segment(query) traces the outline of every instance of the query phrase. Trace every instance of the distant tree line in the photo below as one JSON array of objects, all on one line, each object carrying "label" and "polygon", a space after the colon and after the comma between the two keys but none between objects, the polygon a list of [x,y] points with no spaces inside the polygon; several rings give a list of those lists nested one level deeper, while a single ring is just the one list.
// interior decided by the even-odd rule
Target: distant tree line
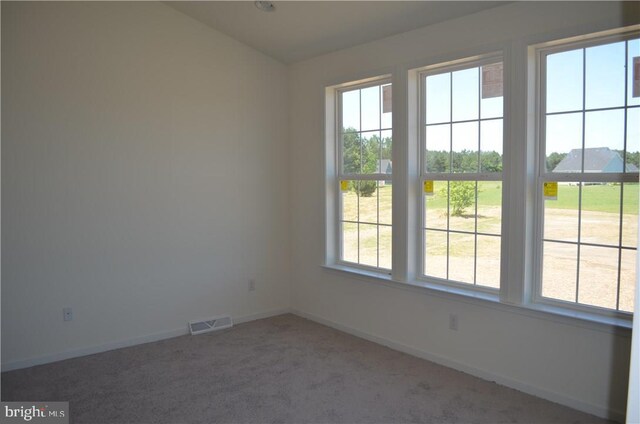
[{"label": "distant tree line", "polygon": [[465,150],[458,152],[439,151],[431,150],[427,150],[426,155],[426,164],[428,172],[450,172],[450,164],[452,167],[453,172],[502,172],[502,156],[498,153],[494,151],[480,152],[480,170],[478,167],[478,151]]},{"label": "distant tree line", "polygon": [[[627,150],[626,156],[626,160],[627,164],[632,164],[639,168],[640,168],[640,152],[628,152]],[[615,150],[621,155],[619,156],[624,157],[623,155],[623,151],[619,150]]]}]

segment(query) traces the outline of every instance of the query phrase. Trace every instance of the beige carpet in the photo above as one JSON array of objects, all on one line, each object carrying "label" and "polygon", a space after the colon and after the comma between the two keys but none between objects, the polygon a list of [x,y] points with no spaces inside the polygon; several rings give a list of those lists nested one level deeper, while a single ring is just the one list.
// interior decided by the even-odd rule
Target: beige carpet
[{"label": "beige carpet", "polygon": [[553,423],[600,423],[604,420],[380,346],[293,315],[284,315],[239,325],[229,330],[197,336],[186,336],[2,374],[2,400],[70,400],[71,423]]}]

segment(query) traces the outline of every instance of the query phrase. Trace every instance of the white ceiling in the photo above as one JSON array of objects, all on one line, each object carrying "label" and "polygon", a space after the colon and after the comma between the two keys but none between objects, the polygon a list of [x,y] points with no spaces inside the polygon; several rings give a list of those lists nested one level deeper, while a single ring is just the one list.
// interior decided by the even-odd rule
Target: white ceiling
[{"label": "white ceiling", "polygon": [[200,21],[209,26],[285,63],[292,63],[330,52],[350,47],[414,29],[491,8],[506,3],[499,1],[274,1],[276,12],[264,12],[256,8],[253,1],[171,1],[166,4]]}]

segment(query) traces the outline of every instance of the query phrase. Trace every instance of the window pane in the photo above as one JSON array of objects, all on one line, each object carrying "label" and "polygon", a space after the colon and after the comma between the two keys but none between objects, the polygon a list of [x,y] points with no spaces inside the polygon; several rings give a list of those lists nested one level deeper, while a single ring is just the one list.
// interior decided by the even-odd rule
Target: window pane
[{"label": "window pane", "polygon": [[361,174],[372,174],[378,172],[379,168],[380,152],[380,131],[373,131],[371,132],[365,132],[361,133],[362,141],[362,167]]},{"label": "window pane", "polygon": [[425,230],[425,254],[424,275],[445,279],[447,278],[447,233],[443,231],[435,231]]},{"label": "window pane", "polygon": [[624,110],[610,110],[608,111],[589,112],[585,113],[585,147],[584,172],[623,172],[624,138]]},{"label": "window pane", "polygon": [[576,296],[577,256],[577,245],[548,242],[544,242],[543,259],[542,296],[555,299],[575,302]]},{"label": "window pane", "polygon": [[637,255],[636,250],[631,250],[623,249],[621,259],[621,275],[620,288],[619,309],[623,311],[634,312],[634,299],[636,275],[636,267]]},{"label": "window pane", "polygon": [[383,173],[392,174],[392,144],[393,146],[392,137],[392,130],[381,131],[381,161],[383,161],[381,164],[381,172]]},{"label": "window pane", "polygon": [[503,122],[501,118],[496,120],[484,121],[480,123],[480,136],[481,156],[480,160],[481,172],[502,172],[502,158],[503,136]]},{"label": "window pane", "polygon": [[380,131],[369,131],[367,132],[363,132],[360,136],[362,140],[362,161],[361,165],[362,167],[360,172],[363,174],[373,174],[377,172],[380,166]]},{"label": "window pane", "polygon": [[583,69],[583,52],[580,48],[579,50],[551,54],[547,56],[546,66],[547,70],[546,87],[546,113],[578,110],[582,109]]},{"label": "window pane", "polygon": [[450,168],[450,146],[451,128],[450,124],[446,124],[442,125],[426,126],[426,147],[425,162],[426,172],[448,172]]},{"label": "window pane", "polygon": [[453,124],[452,129],[452,172],[478,172],[478,122],[473,122]]},{"label": "window pane", "polygon": [[359,181],[359,220],[360,222],[377,224],[378,220],[378,198],[377,181]]},{"label": "window pane", "polygon": [[612,184],[602,184],[592,185],[584,184],[582,191],[581,242],[590,243],[619,246],[620,216],[620,186]]},{"label": "window pane", "polygon": [[606,248],[586,246],[581,246],[580,257],[580,270],[578,300],[579,303],[607,308],[616,309],[618,266],[618,248]]},{"label": "window pane", "polygon": [[499,288],[500,284],[500,249],[501,239],[497,236],[483,236],[479,235],[477,238],[477,252],[476,275],[476,284],[494,288]]},{"label": "window pane", "polygon": [[359,258],[360,264],[377,267],[378,243],[378,225],[359,224]]},{"label": "window pane", "polygon": [[392,128],[392,88],[391,84],[387,84],[382,86],[380,91],[381,99],[382,110],[381,121],[382,124],[381,129],[385,129]]},{"label": "window pane", "polygon": [[553,240],[578,242],[578,203],[580,187],[579,183],[558,183],[558,191],[557,200],[544,200],[544,238],[548,240]]},{"label": "window pane", "polygon": [[501,227],[502,181],[485,181],[483,182],[478,182],[477,217],[477,231],[482,233],[501,235]]},{"label": "window pane", "polygon": [[349,187],[347,191],[341,191],[342,203],[342,215],[341,219],[349,221],[358,221],[358,197],[356,189],[359,182],[351,180],[347,182],[348,186]]},{"label": "window pane", "polygon": [[449,279],[460,282],[474,284],[475,250],[475,239],[474,235],[469,234],[449,233]]},{"label": "window pane", "polygon": [[451,181],[449,184],[449,228],[452,230],[475,232],[476,196],[476,181]]},{"label": "window pane", "polygon": [[582,113],[567,114],[548,116],[546,120],[546,144],[547,172],[581,172],[582,168]]},{"label": "window pane", "polygon": [[586,108],[588,109],[620,106],[624,105],[625,83],[625,41],[616,43],[597,46],[586,48],[585,52],[586,56]]},{"label": "window pane", "polygon": [[627,85],[628,92],[627,95],[627,103],[629,106],[634,105],[640,105],[640,97],[633,97],[633,59],[640,56],[640,39],[636,39],[634,40],[629,40],[628,43],[627,70],[628,68],[627,77],[628,82]]},{"label": "window pane", "polygon": [[358,261],[358,231],[357,224],[353,223],[342,223],[342,260],[350,262],[357,263]]},{"label": "window pane", "polygon": [[[488,97],[482,98],[482,96],[486,96],[487,92],[483,92],[480,102],[481,114],[482,119],[502,117],[503,115],[503,104],[504,100],[503,96],[493,97]],[[503,81],[503,87],[504,85],[504,79]]]},{"label": "window pane", "polygon": [[638,215],[639,207],[638,200],[639,196],[638,183],[623,183],[623,220],[622,241],[622,245],[635,248],[638,244]]},{"label": "window pane", "polygon": [[447,211],[448,199],[448,185],[447,181],[434,181],[434,192],[433,196],[424,196],[425,200],[425,219],[424,224],[426,228],[441,229],[446,230],[448,227]]},{"label": "window pane", "polygon": [[380,225],[379,228],[379,263],[379,267],[387,269],[391,269],[392,265],[392,228],[389,226]]},{"label": "window pane", "polygon": [[627,135],[626,146],[627,155],[626,160],[627,163],[626,172],[637,172],[640,167],[640,108],[627,109],[627,128],[626,137]]},{"label": "window pane", "polygon": [[380,129],[380,86],[375,86],[373,87],[365,88],[361,90],[361,124],[362,126],[361,130],[364,131]]},{"label": "window pane", "polygon": [[360,173],[361,169],[361,139],[359,133],[347,133],[342,136],[343,173],[348,174],[355,174]]},{"label": "window pane", "polygon": [[449,122],[451,120],[450,111],[451,106],[450,89],[450,72],[445,74],[435,75],[426,77],[426,124]]},{"label": "window pane", "polygon": [[356,131],[360,130],[360,90],[355,90],[342,93],[342,123],[343,131]]},{"label": "window pane", "polygon": [[479,115],[479,68],[471,68],[452,73],[452,99],[453,121],[458,121],[474,119],[478,119]]},{"label": "window pane", "polygon": [[390,185],[390,181],[378,181],[378,190],[379,212],[379,223],[392,225],[392,186]]}]

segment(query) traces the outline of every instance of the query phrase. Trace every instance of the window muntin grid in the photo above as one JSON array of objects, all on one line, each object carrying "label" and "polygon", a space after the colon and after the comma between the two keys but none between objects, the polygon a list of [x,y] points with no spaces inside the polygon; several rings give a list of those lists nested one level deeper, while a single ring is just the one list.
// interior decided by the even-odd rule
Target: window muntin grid
[{"label": "window muntin grid", "polygon": [[377,81],[371,84],[351,87],[338,91],[338,174],[339,212],[338,241],[339,261],[345,263],[375,270],[387,272],[391,270],[392,202],[392,131],[391,86],[390,81]]},{"label": "window muntin grid", "polygon": [[637,242],[638,184],[638,161],[640,142],[640,98],[632,96],[631,84],[633,58],[640,56],[640,40],[637,34],[629,37],[603,40],[579,46],[573,45],[541,51],[541,117],[539,175],[538,187],[541,198],[544,182],[558,182],[558,200],[541,200],[540,265],[537,295],[540,301],[624,312],[632,312]]},{"label": "window muntin grid", "polygon": [[422,219],[422,277],[431,280],[467,287],[472,286],[481,290],[496,291],[500,285],[502,185],[503,108],[504,98],[502,94],[494,96],[483,95],[483,91],[491,87],[483,84],[483,69],[500,69],[500,81],[502,59],[496,56],[451,67],[443,67],[421,73],[421,158],[421,188],[426,181],[433,181],[433,196],[424,195]]}]

